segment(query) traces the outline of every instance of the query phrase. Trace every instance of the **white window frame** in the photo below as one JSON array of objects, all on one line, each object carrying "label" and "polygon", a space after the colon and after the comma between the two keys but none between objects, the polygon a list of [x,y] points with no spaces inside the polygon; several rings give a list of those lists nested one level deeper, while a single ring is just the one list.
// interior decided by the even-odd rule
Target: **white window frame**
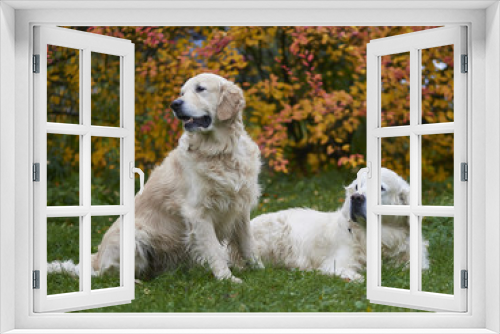
[{"label": "white window frame", "polygon": [[[431,2],[403,1],[350,1],[318,2],[314,1],[224,2],[136,2],[92,1],[64,2],[36,1],[5,1],[0,4],[0,164],[0,244],[0,332],[35,333],[47,328],[67,333],[76,328],[87,329],[93,333],[109,332],[114,328],[118,332],[139,333],[138,324],[143,328],[165,329],[161,332],[181,332],[180,328],[191,328],[193,332],[236,332],[238,328],[252,328],[254,332],[292,332],[283,328],[301,328],[295,332],[346,332],[338,329],[351,328],[350,332],[376,333],[415,333],[415,327],[422,333],[500,333],[500,263],[499,259],[500,229],[497,223],[500,219],[500,153],[499,118],[500,100],[500,14],[498,1],[435,1]],[[346,25],[433,25],[466,24],[469,28],[471,74],[468,79],[470,89],[468,125],[470,161],[469,172],[471,183],[469,194],[469,254],[470,286],[468,290],[469,310],[466,314],[445,313],[427,314],[415,313],[401,314],[391,313],[371,314],[349,313],[325,314],[147,314],[34,314],[32,304],[31,275],[32,263],[28,261],[32,242],[32,184],[30,180],[32,149],[32,108],[27,97],[32,95],[30,75],[32,28],[35,24],[80,25]],[[149,10],[129,9],[149,6]],[[16,192],[12,199],[12,188]]]}]

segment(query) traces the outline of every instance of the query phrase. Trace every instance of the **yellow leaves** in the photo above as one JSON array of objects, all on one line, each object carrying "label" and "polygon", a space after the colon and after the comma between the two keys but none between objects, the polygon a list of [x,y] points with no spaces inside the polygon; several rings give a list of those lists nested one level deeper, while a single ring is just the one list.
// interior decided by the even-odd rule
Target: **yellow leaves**
[{"label": "yellow leaves", "polygon": [[252,39],[250,40],[246,43],[248,46],[257,46],[259,43],[259,41],[254,39]]},{"label": "yellow leaves", "polygon": [[326,44],[329,38],[330,37],[326,34],[322,34],[324,35],[321,37],[321,44]]},{"label": "yellow leaves", "polygon": [[72,162],[71,165],[76,165],[77,162],[79,162],[79,155],[72,147],[66,146],[64,149],[64,160]]},{"label": "yellow leaves", "polygon": [[[359,136],[359,126],[366,115],[366,44],[369,40],[422,29],[413,27],[240,27],[148,27],[108,27],[92,28],[92,32],[117,36],[121,34],[136,44],[136,152],[137,164],[148,170],[159,164],[168,152],[176,147],[183,128],[169,110],[170,103],[178,96],[180,87],[189,78],[201,72],[216,73],[238,83],[244,89],[247,106],[243,115],[247,131],[258,144],[270,169],[280,172],[303,170],[315,171],[329,165],[349,168],[364,164],[364,152],[351,152],[358,144],[353,143],[354,137]],[[425,79],[422,83],[422,106],[424,122],[453,121],[453,61],[447,49],[433,49],[429,54],[423,54],[424,67],[422,71]],[[408,56],[396,55],[383,64],[385,71],[382,99],[385,121],[390,124],[405,121],[409,104],[408,93]],[[54,91],[47,95],[51,105],[71,106],[77,99],[68,99],[68,95],[77,96],[79,89],[78,65],[77,57],[70,57],[66,65],[49,73],[48,79],[53,81],[67,79],[70,83],[68,91]],[[402,148],[394,145],[392,154],[401,154]],[[96,150],[96,159],[105,159],[102,151]],[[102,101],[112,98],[111,94],[103,93]],[[436,169],[436,178],[442,178],[444,174]],[[71,159],[71,153],[64,152],[65,159]],[[445,65],[435,66],[433,60]],[[445,142],[447,150],[453,147]]]}]

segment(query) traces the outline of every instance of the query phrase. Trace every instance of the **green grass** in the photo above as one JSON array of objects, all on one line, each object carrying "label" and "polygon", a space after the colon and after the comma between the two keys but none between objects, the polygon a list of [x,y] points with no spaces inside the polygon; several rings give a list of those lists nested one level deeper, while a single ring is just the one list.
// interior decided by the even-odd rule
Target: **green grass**
[{"label": "green grass", "polygon": [[[151,281],[137,283],[135,287],[135,299],[129,304],[89,310],[83,312],[406,312],[414,310],[371,304],[366,298],[365,283],[347,282],[337,277],[330,277],[314,272],[305,272],[267,267],[263,270],[233,270],[236,276],[244,280],[244,284],[232,284],[226,281],[217,281],[208,269],[200,266],[192,268],[182,268],[164,273]],[[335,210],[342,205],[344,194],[343,188],[355,177],[355,173],[331,171],[302,179],[291,175],[271,175],[263,174],[260,181],[263,187],[263,194],[257,209],[252,212],[252,217],[267,212],[271,212],[292,207],[307,207],[323,211]],[[453,293],[453,258],[453,229],[450,218],[426,218],[423,225],[423,234],[429,241],[431,269],[423,273],[422,284],[425,291]],[[398,267],[384,265],[382,274],[385,286],[409,288],[409,269],[403,266]],[[77,279],[64,274],[48,276],[51,293],[67,292],[69,287],[78,287]],[[435,197],[433,201],[436,205],[450,205],[452,192],[447,186],[431,184],[427,195]],[[95,247],[111,222],[108,216],[94,221],[92,243]],[[50,249],[49,259],[60,259],[75,258],[73,246],[69,244]],[[65,224],[53,224],[54,234],[65,240],[74,240],[75,229]],[[92,288],[117,286],[119,280],[111,275],[104,275],[93,279]]]}]

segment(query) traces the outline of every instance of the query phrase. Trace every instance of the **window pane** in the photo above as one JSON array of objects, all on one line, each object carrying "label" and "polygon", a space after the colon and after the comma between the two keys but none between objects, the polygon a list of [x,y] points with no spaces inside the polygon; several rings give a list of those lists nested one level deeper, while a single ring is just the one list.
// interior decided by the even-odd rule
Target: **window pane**
[{"label": "window pane", "polygon": [[[114,266],[108,270],[105,270],[104,274],[97,276],[93,276],[91,282],[91,287],[93,290],[120,286],[120,267],[121,263],[120,258],[120,239],[121,241],[120,232],[121,230],[117,224],[118,229],[107,234],[105,245],[108,247],[101,247],[101,252],[105,253],[104,257],[109,258],[116,258],[116,261],[113,262]],[[120,216],[93,216],[91,219],[91,249],[92,253],[96,253],[98,250],[98,246],[101,244],[106,233],[116,220],[120,218]],[[112,256],[109,254],[115,254],[116,256]]]},{"label": "window pane", "polygon": [[91,205],[120,205],[120,138],[96,137],[92,137],[91,141],[92,153],[92,179],[91,186],[92,196]]},{"label": "window pane", "polygon": [[410,52],[381,56],[381,123],[383,127],[388,126],[410,125]]},{"label": "window pane", "polygon": [[421,50],[422,68],[422,123],[454,122],[454,116],[454,54],[453,45],[444,46]]},{"label": "window pane", "polygon": [[80,162],[79,151],[79,147],[80,137],[75,135],[47,134],[47,206],[76,206],[80,205],[79,187],[80,182],[79,173],[79,166]]},{"label": "window pane", "polygon": [[448,294],[453,294],[454,290],[454,219],[450,217],[424,217],[422,220],[422,236],[424,243],[428,243],[427,251],[428,249],[429,269],[422,270],[422,291],[441,293]]},{"label": "window pane", "polygon": [[[59,261],[64,263],[70,259],[75,265],[79,263],[80,229],[80,217],[70,217],[68,218],[47,218],[47,262],[50,266],[52,261]],[[51,264],[56,268],[56,272],[47,275],[47,293],[48,295],[80,291],[79,282],[79,277],[73,273],[62,269],[64,266]]]},{"label": "window pane", "polygon": [[91,100],[92,116],[91,125],[120,127],[120,57],[117,56],[91,52],[91,76],[92,80],[91,93]]},{"label": "window pane", "polygon": [[47,118],[48,122],[55,122],[76,124],[80,123],[79,99],[80,63],[79,50],[57,46],[47,45]]},{"label": "window pane", "polygon": [[437,135],[428,135],[422,136],[422,205],[454,206],[454,189],[453,185],[454,169],[454,134],[439,134]]},{"label": "window pane", "polygon": [[381,243],[380,245],[382,258],[381,286],[402,289],[410,289],[410,236],[409,217],[405,216],[392,216],[386,215],[380,216],[381,224]]},{"label": "window pane", "polygon": [[[389,137],[387,138],[381,138],[381,166],[391,170],[397,174],[402,178],[409,183],[410,169],[410,137]],[[404,190],[402,186],[399,182],[394,182],[394,177],[392,173],[382,173],[381,184],[382,186],[386,186],[387,193]],[[405,200],[405,204],[409,204],[410,199],[409,190],[407,188]],[[399,204],[392,202],[381,203],[381,204],[390,205]],[[399,198],[401,194],[397,194]]]}]

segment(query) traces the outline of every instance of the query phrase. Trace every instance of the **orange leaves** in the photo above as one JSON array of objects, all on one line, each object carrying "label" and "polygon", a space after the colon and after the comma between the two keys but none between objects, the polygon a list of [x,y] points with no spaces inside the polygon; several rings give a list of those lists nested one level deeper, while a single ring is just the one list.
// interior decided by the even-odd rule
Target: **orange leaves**
[{"label": "orange leaves", "polygon": [[349,156],[345,156],[340,158],[338,161],[338,166],[346,166],[351,168],[355,168],[359,166],[364,166],[366,163],[363,155],[361,154],[350,154]]},{"label": "orange leaves", "polygon": [[[180,88],[187,79],[201,72],[216,73],[236,82],[244,89],[247,106],[243,114],[247,130],[260,147],[266,164],[272,170],[285,173],[292,171],[313,172],[329,167],[353,168],[364,164],[365,148],[364,125],[366,114],[366,43],[370,40],[420,30],[424,27],[88,27],[90,32],[131,39],[136,48],[136,163],[147,172],[157,164],[175,147],[182,132],[181,124],[173,116],[169,108],[170,103],[178,96]],[[424,122],[438,122],[453,121],[453,50],[449,46],[422,51],[422,109]],[[385,126],[408,122],[409,90],[408,58],[404,54],[382,59],[382,65],[386,69],[383,79],[382,104]],[[65,67],[49,72],[49,80],[69,80],[71,92],[60,90],[50,91],[49,102],[78,119],[78,111],[69,108],[77,104],[78,59],[67,55]],[[60,50],[50,50],[49,64],[61,55]],[[433,173],[439,178],[445,177],[437,168]],[[439,160],[438,156],[423,156],[423,159]],[[109,91],[100,98],[105,101],[111,97]],[[401,154],[401,147],[394,146],[394,154]],[[443,142],[441,146],[450,149],[450,143]]]}]

